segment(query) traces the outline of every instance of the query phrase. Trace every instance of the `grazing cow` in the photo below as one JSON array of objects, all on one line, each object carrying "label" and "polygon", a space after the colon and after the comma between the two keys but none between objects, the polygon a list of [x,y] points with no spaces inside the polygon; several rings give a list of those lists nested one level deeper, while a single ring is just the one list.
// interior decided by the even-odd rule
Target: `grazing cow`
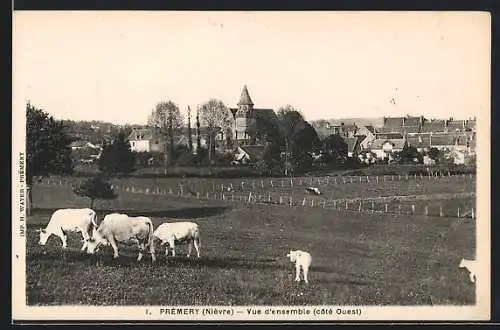
[{"label": "grazing cow", "polygon": [[465,268],[468,270],[469,274],[469,278],[472,283],[475,283],[476,281],[476,262],[477,261],[473,260],[462,259],[459,265],[459,268]]},{"label": "grazing cow", "polygon": [[310,193],[310,194],[321,195],[321,193],[319,189],[315,187],[305,187],[306,191]]},{"label": "grazing cow", "polygon": [[160,245],[167,244],[165,252],[165,255],[168,256],[169,245],[172,252],[172,256],[175,256],[175,244],[188,244],[188,252],[187,257],[190,258],[192,247],[193,244],[197,253],[197,257],[200,258],[200,237],[198,225],[192,222],[174,222],[170,223],[163,223],[154,231],[154,239],[161,241]]},{"label": "grazing cow", "polygon": [[114,258],[119,258],[117,243],[137,243],[139,250],[137,261],[141,260],[143,256],[143,252],[149,247],[153,263],[156,260],[153,239],[153,233],[154,231],[152,222],[150,218],[141,216],[137,217],[131,217],[125,214],[113,213],[105,216],[99,227],[93,230],[93,237],[89,239],[88,248],[88,253],[93,254],[97,251],[101,245],[105,246],[109,245],[113,248],[114,254]]},{"label": "grazing cow", "polygon": [[94,228],[97,228],[96,219],[96,213],[94,210],[87,208],[81,209],[60,209],[55,211],[52,215],[45,229],[36,230],[40,233],[39,242],[40,245],[44,246],[51,235],[56,235],[61,239],[63,249],[67,248],[67,232],[79,232],[82,234],[84,243],[81,249],[83,251],[87,248],[89,239]]},{"label": "grazing cow", "polygon": [[287,255],[291,262],[295,263],[296,272],[295,281],[300,281],[300,272],[302,268],[305,283],[309,283],[308,280],[308,273],[310,265],[311,265],[312,259],[311,255],[307,252],[299,250],[291,250]]}]

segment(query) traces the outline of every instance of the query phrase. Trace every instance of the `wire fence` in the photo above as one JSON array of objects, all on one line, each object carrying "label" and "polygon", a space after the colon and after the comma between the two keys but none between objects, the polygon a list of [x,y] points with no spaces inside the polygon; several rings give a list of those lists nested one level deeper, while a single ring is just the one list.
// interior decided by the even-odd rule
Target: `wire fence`
[{"label": "wire fence", "polygon": [[[294,193],[285,189],[267,189],[270,191],[262,191],[266,187],[273,187],[277,184],[278,188],[285,187],[285,181],[292,187],[309,185],[314,181],[320,185],[351,183],[352,177],[335,177],[333,178],[312,178],[307,181],[295,178],[288,180],[268,180],[270,185],[266,186],[263,179],[259,188],[253,180],[250,184],[248,190],[235,191],[234,183],[218,183],[217,180],[212,180],[212,189],[193,189],[193,185],[188,185],[180,183],[169,187],[153,186],[147,187],[128,184],[112,184],[114,191],[136,194],[174,196],[184,198],[204,200],[215,200],[227,203],[263,204],[290,207],[303,207],[328,209],[347,212],[370,213],[383,213],[403,215],[417,215],[435,217],[476,218],[475,192],[458,193],[438,195],[399,195],[380,197],[364,197],[335,199],[324,196],[306,196]],[[80,182],[74,178],[46,178],[39,183],[42,184],[73,187]],[[362,181],[361,177],[355,177],[359,182],[371,183],[385,182],[381,180],[410,180],[410,177],[399,176],[383,176],[381,177],[365,177],[366,181]],[[463,175],[459,176],[464,180],[476,179],[474,175]],[[436,180],[440,177],[433,176],[428,178],[422,177],[421,180]],[[242,188],[248,181],[241,181]],[[418,180],[421,176],[414,176],[413,180]],[[206,188],[206,185],[198,187]]]}]

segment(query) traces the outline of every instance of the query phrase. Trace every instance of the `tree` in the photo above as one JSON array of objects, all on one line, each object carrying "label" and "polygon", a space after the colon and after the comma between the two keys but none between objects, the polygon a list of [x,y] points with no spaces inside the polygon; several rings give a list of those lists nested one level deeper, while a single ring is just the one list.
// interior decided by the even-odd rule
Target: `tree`
[{"label": "tree", "polygon": [[439,164],[439,160],[441,157],[441,153],[438,148],[433,147],[429,149],[428,153],[428,157],[435,161],[437,165],[438,162]]},{"label": "tree", "polygon": [[189,149],[192,154],[193,150],[193,144],[192,137],[191,120],[191,110],[189,105],[188,107],[188,137]]},{"label": "tree", "polygon": [[129,141],[127,140],[124,132],[120,131],[111,144],[103,146],[103,149],[98,163],[100,171],[110,176],[117,176],[126,175],[134,171],[135,171],[135,154],[131,151]]},{"label": "tree", "polygon": [[323,142],[322,148],[323,154],[323,159],[325,163],[330,163],[335,162],[341,160],[345,160],[348,152],[348,146],[344,139],[338,134],[334,134],[327,137]]},{"label": "tree", "polygon": [[218,132],[224,133],[230,131],[231,125],[231,119],[232,115],[229,109],[224,104],[222,101],[215,99],[211,99],[201,105],[200,110],[201,119],[208,129],[208,147],[209,167],[212,159],[212,154],[215,150],[215,137]]},{"label": "tree", "polygon": [[[148,125],[154,129],[159,129],[164,138],[169,141],[169,150],[165,150],[165,154],[169,153],[169,157],[165,157],[165,172],[169,164],[168,163],[173,161],[172,157],[173,155],[174,137],[182,132],[182,127],[183,123],[179,108],[175,103],[169,100],[170,101],[163,101],[158,103],[148,118]],[[165,144],[165,148],[167,149],[167,144]]]},{"label": "tree", "polygon": [[199,111],[199,107],[197,108],[196,119],[196,130],[197,148],[197,153],[198,155],[200,148],[201,150],[201,145],[200,128],[200,122]]},{"label": "tree", "polygon": [[114,192],[112,187],[110,183],[99,176],[97,176],[86,180],[82,183],[75,186],[73,190],[76,195],[90,198],[90,208],[93,209],[94,200],[99,199],[104,200],[108,200],[115,199],[118,197]]},{"label": "tree", "polygon": [[417,148],[413,146],[411,146],[405,145],[401,151],[395,155],[398,159],[400,163],[413,163],[416,158],[418,163],[422,163],[423,159],[422,154],[418,152]]},{"label": "tree", "polygon": [[35,177],[45,177],[54,174],[71,174],[73,171],[73,163],[71,157],[71,149],[69,146],[72,141],[66,132],[65,127],[61,121],[57,121],[47,113],[40,109],[38,109],[28,103],[26,109],[27,109],[26,134],[26,149],[27,153],[26,162],[27,204],[26,210],[28,215],[31,215],[32,196],[31,192]]}]

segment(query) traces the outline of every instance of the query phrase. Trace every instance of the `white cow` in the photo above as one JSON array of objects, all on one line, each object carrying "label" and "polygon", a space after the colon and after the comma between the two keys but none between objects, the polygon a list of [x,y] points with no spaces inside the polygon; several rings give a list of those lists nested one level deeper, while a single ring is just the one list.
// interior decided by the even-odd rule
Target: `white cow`
[{"label": "white cow", "polygon": [[125,214],[113,213],[105,216],[98,228],[93,230],[93,236],[89,241],[87,250],[89,254],[93,254],[98,250],[101,245],[105,246],[109,245],[113,248],[114,254],[114,258],[119,258],[117,243],[136,243],[139,249],[138,262],[142,259],[144,251],[148,248],[153,262],[156,260],[153,239],[153,233],[154,231],[152,222],[150,218],[141,216],[136,217],[132,217]]},{"label": "white cow", "polygon": [[472,283],[475,283],[477,279],[476,276],[477,264],[476,260],[474,260],[462,259],[459,265],[459,268],[465,268],[468,270],[469,274],[469,278]]},{"label": "white cow", "polygon": [[299,250],[291,250],[287,255],[291,262],[295,263],[296,273],[295,277],[295,281],[300,281],[300,270],[302,269],[304,275],[304,279],[305,283],[309,283],[308,280],[308,273],[310,265],[311,265],[312,259],[311,255],[307,252]]},{"label": "white cow", "polygon": [[96,212],[89,208],[85,208],[81,209],[60,209],[55,211],[52,215],[45,229],[36,230],[40,233],[39,242],[40,245],[45,245],[48,239],[52,235],[56,235],[61,239],[63,248],[67,248],[67,232],[79,232],[82,234],[84,243],[81,249],[83,251],[87,248],[89,239],[93,229],[97,228],[96,219]]},{"label": "white cow", "polygon": [[188,252],[187,257],[190,258],[193,244],[197,253],[197,257],[200,258],[200,235],[198,225],[192,222],[178,222],[166,223],[166,222],[157,227],[154,233],[154,239],[161,241],[160,246],[167,244],[165,252],[165,255],[168,256],[169,245],[172,252],[172,256],[175,256],[175,244],[188,244]]}]

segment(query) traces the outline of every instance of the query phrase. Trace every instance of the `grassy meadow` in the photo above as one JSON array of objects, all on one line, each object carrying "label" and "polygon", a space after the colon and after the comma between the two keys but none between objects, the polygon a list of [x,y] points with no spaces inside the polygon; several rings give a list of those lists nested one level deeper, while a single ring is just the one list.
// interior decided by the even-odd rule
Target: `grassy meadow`
[{"label": "grassy meadow", "polygon": [[[305,305],[331,304],[376,305],[436,305],[447,304],[462,305],[475,303],[474,284],[470,283],[466,271],[457,267],[461,258],[475,258],[475,219],[380,213],[360,213],[314,207],[237,203],[153,194],[134,194],[120,191],[117,200],[96,202],[94,207],[100,222],[105,214],[116,211],[151,217],[156,226],[165,221],[194,221],[199,224],[201,235],[201,256],[199,260],[186,258],[187,247],[178,247],[178,256],[165,258],[164,251],[157,251],[158,260],[154,265],[147,254],[141,262],[136,261],[137,249],[122,245],[119,260],[113,260],[111,247],[105,247],[95,257],[79,252],[81,244],[79,235],[69,235],[69,250],[62,252],[59,238],[52,237],[44,248],[38,245],[35,230],[47,224],[51,213],[58,208],[87,207],[90,200],[73,195],[70,185],[39,185],[33,188],[34,213],[27,220],[27,302],[31,305],[63,305],[67,304],[102,305]],[[441,182],[434,180],[422,181],[420,190],[407,182],[386,182],[373,185],[351,183],[331,185],[328,193],[337,196],[390,196],[395,193],[408,195],[432,193],[457,194],[474,191],[476,182],[460,177],[450,177]],[[285,256],[290,249],[308,250],[313,256],[309,285],[294,282],[294,266]],[[195,187],[212,191],[212,187],[228,181],[201,179]],[[163,187],[173,187],[184,179],[154,182]],[[152,186],[151,179],[134,178],[133,185]],[[304,188],[290,188],[290,192],[297,194]],[[121,185],[131,184],[122,179]],[[255,180],[256,187],[261,180]]]}]

